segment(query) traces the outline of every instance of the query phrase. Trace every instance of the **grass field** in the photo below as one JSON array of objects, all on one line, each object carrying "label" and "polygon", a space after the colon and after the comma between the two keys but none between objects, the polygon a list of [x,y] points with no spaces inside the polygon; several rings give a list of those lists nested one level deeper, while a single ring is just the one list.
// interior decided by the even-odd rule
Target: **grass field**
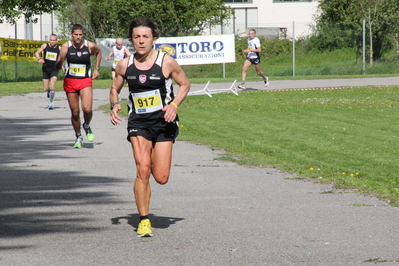
[{"label": "grass field", "polygon": [[[248,93],[240,93],[239,97],[232,94],[217,94],[210,98],[206,96],[188,96],[179,110],[181,135],[179,139],[206,145],[227,151],[228,155],[222,159],[234,161],[242,165],[261,167],[275,167],[281,170],[297,173],[299,177],[312,178],[318,182],[334,183],[337,188],[353,189],[361,193],[373,195],[385,200],[393,206],[399,206],[399,125],[394,123],[399,114],[399,98],[397,85],[390,87],[366,87],[335,90],[283,91],[271,92],[263,91]],[[104,110],[109,108],[105,105]]]},{"label": "grass field", "polygon": [[209,145],[216,148],[226,150],[231,158],[239,158],[238,163],[253,166],[266,167],[275,167],[281,170],[297,173],[300,177],[310,177],[321,182],[333,183],[340,188],[355,189],[363,193],[375,195],[389,201],[392,205],[399,206],[399,125],[395,122],[399,116],[399,87],[367,87],[336,90],[320,90],[241,93],[239,97],[229,94],[215,95],[211,98],[204,96],[188,97],[179,110],[181,117],[181,139]]},{"label": "grass field", "polygon": [[[261,167],[275,167],[281,170],[297,173],[299,177],[312,178],[318,182],[334,183],[337,188],[351,189],[386,200],[393,206],[399,206],[399,164],[398,160],[399,144],[399,125],[395,122],[399,114],[399,85],[389,87],[362,87],[337,90],[275,91],[241,92],[238,97],[232,94],[216,94],[211,98],[203,95],[189,96],[178,110],[181,118],[179,139],[206,145],[227,151],[226,157],[220,159],[231,160],[243,165]],[[31,83],[0,83],[0,96],[42,91],[40,81]],[[96,88],[108,89],[111,82],[98,80],[94,82]],[[102,109],[107,112],[110,106],[106,105]],[[60,81],[57,86],[61,87]]]}]

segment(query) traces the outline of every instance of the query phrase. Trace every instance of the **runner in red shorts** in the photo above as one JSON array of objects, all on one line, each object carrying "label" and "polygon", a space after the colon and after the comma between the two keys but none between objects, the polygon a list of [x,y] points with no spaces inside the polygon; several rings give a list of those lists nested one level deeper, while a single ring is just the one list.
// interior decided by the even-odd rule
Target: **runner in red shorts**
[{"label": "runner in red shorts", "polygon": [[[81,148],[83,141],[80,126],[81,125],[80,114],[79,100],[81,100],[81,105],[84,119],[83,128],[85,131],[87,140],[91,142],[94,141],[94,135],[91,129],[90,124],[92,117],[92,107],[93,97],[92,80],[99,76],[99,69],[102,54],[100,49],[95,43],[85,40],[83,27],[79,24],[73,25],[71,33],[72,37],[72,41],[67,42],[62,45],[59,58],[56,63],[56,68],[60,70],[64,62],[66,59],[67,64],[64,77],[64,89],[66,93],[71,113],[71,121],[75,132],[76,138],[74,145],[75,148]],[[90,56],[95,55],[95,68],[92,74]]]}]

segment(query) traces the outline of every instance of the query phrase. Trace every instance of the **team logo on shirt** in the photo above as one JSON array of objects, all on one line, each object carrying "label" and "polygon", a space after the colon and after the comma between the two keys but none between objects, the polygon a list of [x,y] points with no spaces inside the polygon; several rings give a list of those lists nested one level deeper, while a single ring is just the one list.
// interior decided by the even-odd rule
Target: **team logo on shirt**
[{"label": "team logo on shirt", "polygon": [[145,83],[147,78],[146,75],[139,75],[139,80],[141,83]]},{"label": "team logo on shirt", "polygon": [[77,52],[77,56],[80,57],[82,56],[82,53],[81,52]]}]

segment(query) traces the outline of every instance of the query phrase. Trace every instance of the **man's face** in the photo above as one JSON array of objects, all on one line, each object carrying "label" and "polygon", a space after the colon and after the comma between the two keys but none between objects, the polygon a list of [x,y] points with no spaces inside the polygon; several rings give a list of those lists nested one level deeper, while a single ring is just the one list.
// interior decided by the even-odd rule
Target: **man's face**
[{"label": "man's face", "polygon": [[252,39],[255,37],[255,32],[253,31],[249,31],[249,38]]},{"label": "man's face", "polygon": [[141,54],[145,54],[151,52],[152,48],[156,41],[156,38],[153,37],[151,29],[147,27],[139,26],[141,27],[137,27],[132,30],[132,37],[133,45],[137,53]]},{"label": "man's face", "polygon": [[57,43],[57,37],[53,36],[51,36],[50,39],[50,47],[55,47],[55,46]]},{"label": "man's face", "polygon": [[121,42],[116,42],[116,47],[119,51],[122,47],[123,43]]},{"label": "man's face", "polygon": [[74,30],[74,32],[72,34],[72,39],[74,43],[79,44],[83,41],[83,39],[84,35],[82,30]]}]

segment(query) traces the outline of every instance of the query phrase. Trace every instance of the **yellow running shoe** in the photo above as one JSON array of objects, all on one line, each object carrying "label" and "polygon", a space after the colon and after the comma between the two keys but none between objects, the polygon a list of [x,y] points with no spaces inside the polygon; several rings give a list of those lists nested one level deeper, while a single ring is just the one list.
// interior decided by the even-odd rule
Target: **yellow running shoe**
[{"label": "yellow running shoe", "polygon": [[138,226],[137,233],[138,237],[151,237],[153,236],[151,228],[151,223],[149,219],[145,219],[141,221]]}]

